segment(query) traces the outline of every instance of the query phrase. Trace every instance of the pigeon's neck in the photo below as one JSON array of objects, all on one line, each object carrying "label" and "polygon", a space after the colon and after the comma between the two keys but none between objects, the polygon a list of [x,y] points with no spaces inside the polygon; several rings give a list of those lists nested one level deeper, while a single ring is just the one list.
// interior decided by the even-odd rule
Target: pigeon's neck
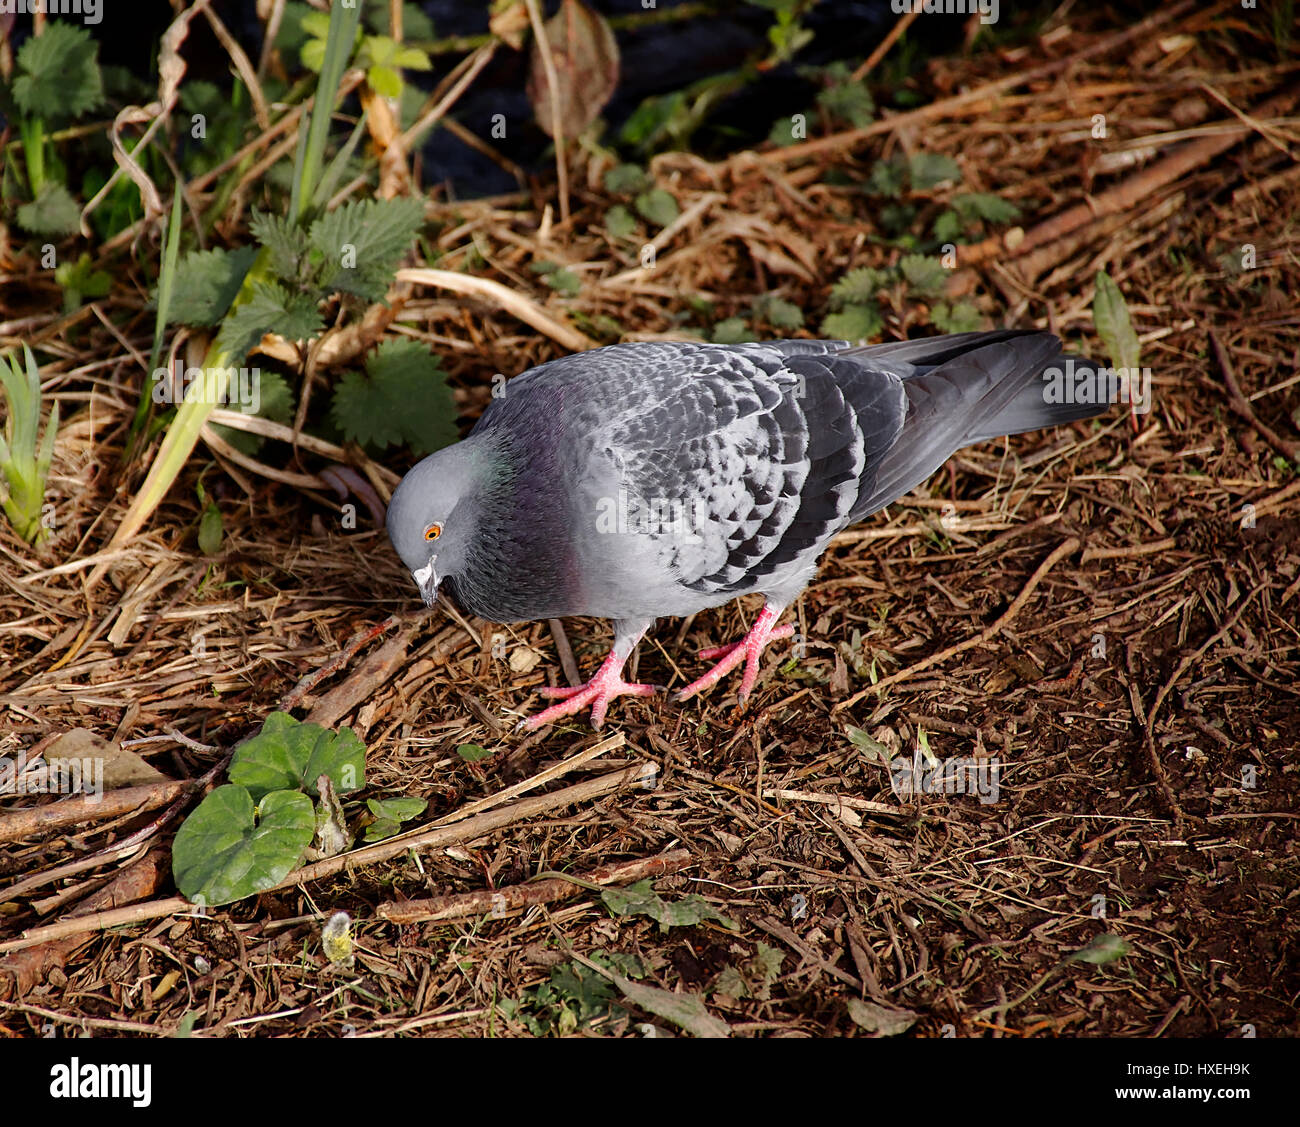
[{"label": "pigeon's neck", "polygon": [[574,571],[569,541],[570,517],[564,474],[551,461],[551,453],[519,442],[517,436],[491,430],[470,436],[465,442],[476,480],[476,525],[462,569],[446,579],[454,598],[465,610],[494,622],[522,621],[568,613],[560,609],[570,601]]}]

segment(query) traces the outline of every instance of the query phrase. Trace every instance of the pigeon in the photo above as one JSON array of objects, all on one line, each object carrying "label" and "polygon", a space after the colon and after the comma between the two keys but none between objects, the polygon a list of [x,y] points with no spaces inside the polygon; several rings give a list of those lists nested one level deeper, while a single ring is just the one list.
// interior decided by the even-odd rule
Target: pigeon
[{"label": "pigeon", "polygon": [[591,679],[581,687],[542,689],[555,703],[520,724],[532,730],[591,708],[590,724],[599,729],[613,698],[654,694],[658,686],[625,682],[622,669],[635,646],[658,617],[690,615],[757,591],[766,602],[742,640],[699,654],[718,663],[675,695],[683,701],[715,686],[728,672],[744,664],[738,696],[742,707],[755,687],[765,646],[794,632],[777,621],[813,578],[820,557],[836,534],[909,493],[965,445],[1099,415],[1111,405],[1105,396],[1078,391],[1098,369],[1044,332],[1000,329],[854,347],[841,340],[785,340],[729,345],[695,342],[625,342],[545,362],[506,381],[466,438],[423,459],[400,481],[387,511],[387,534],[430,608],[442,589],[464,610],[498,624],[578,615],[613,619],[613,647]]}]

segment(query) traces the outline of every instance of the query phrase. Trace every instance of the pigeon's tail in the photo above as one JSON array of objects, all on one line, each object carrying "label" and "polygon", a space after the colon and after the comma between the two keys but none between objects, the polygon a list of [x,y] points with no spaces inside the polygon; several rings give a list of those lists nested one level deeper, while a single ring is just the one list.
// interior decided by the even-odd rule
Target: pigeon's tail
[{"label": "pigeon's tail", "polygon": [[1063,353],[1058,337],[1043,332],[1006,330],[983,333],[967,333],[844,350],[840,357],[852,357],[868,368],[885,368],[902,377],[907,401],[903,425],[889,450],[878,458],[849,518],[854,522],[879,510],[928,479],[955,451],[974,443],[1096,416],[1110,409],[1110,401],[1093,402],[1096,366],[1079,357]]}]

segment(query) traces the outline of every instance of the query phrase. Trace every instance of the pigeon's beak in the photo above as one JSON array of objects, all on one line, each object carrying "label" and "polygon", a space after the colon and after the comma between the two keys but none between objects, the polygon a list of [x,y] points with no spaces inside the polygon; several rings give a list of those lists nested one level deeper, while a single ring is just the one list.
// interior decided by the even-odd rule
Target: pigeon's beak
[{"label": "pigeon's beak", "polygon": [[431,608],[436,600],[438,586],[440,581],[434,566],[437,558],[434,554],[425,567],[414,570],[412,574],[418,586],[426,606]]}]

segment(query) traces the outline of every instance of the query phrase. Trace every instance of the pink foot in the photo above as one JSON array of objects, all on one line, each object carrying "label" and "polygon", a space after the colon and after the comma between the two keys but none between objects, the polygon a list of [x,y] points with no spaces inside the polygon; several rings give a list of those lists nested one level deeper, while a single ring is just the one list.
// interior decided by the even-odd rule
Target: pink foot
[{"label": "pink foot", "polygon": [[591,725],[593,729],[601,728],[610,701],[621,695],[648,696],[659,690],[655,685],[628,683],[621,678],[625,659],[619,659],[612,650],[595,675],[584,685],[576,688],[564,687],[545,687],[540,690],[543,696],[552,699],[559,699],[563,702],[553,705],[521,722],[519,727],[532,731],[566,717],[575,715],[586,707],[591,706]]},{"label": "pink foot", "polygon": [[760,657],[768,642],[791,636],[794,631],[792,624],[773,628],[783,609],[766,605],[747,634],[739,642],[703,650],[699,656],[707,660],[720,657],[720,661],[708,672],[679,691],[674,699],[682,701],[717,684],[725,675],[744,661],[745,668],[739,692],[739,700],[743,703],[751,693],[758,678]]}]

